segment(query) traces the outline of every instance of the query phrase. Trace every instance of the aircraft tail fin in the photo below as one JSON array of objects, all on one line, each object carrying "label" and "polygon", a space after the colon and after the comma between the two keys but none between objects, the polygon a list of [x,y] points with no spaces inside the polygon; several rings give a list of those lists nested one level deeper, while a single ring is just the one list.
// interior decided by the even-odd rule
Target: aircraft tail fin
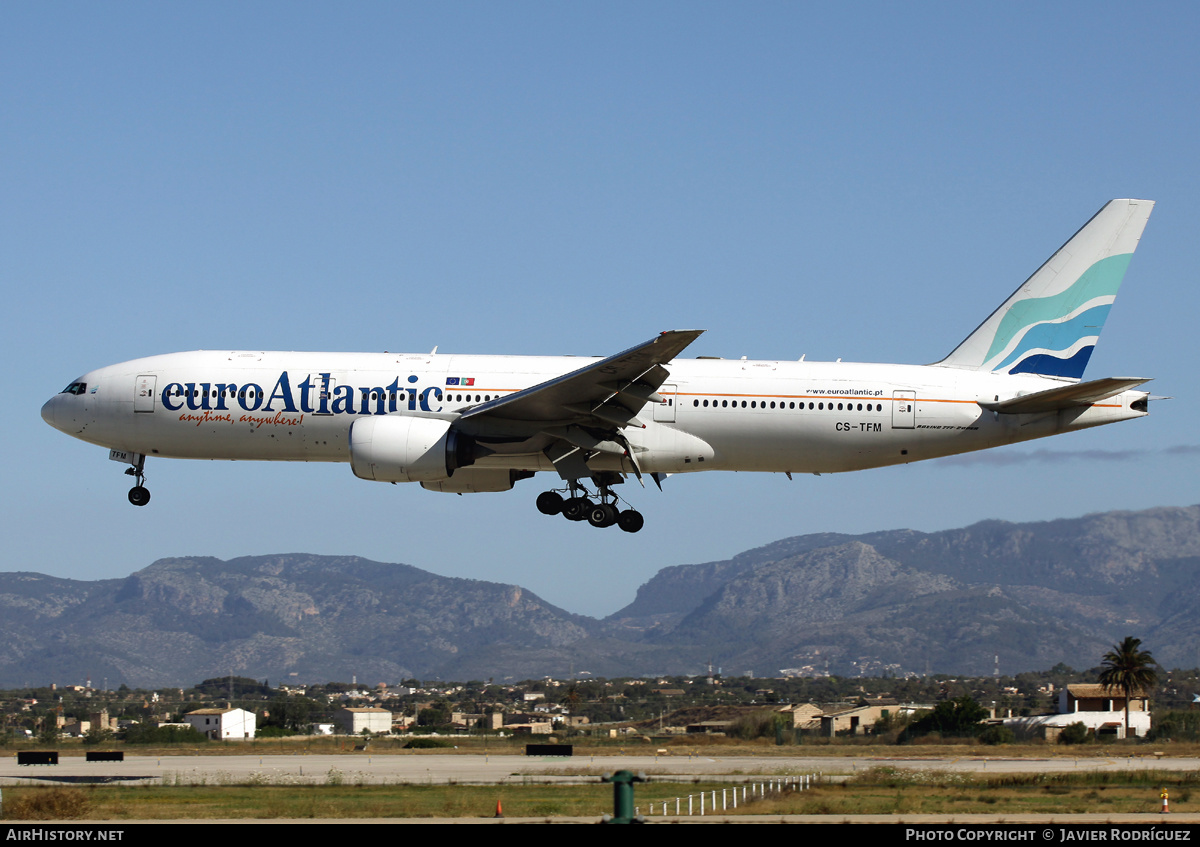
[{"label": "aircraft tail fin", "polygon": [[1154,204],[1148,200],[1120,199],[1110,201],[946,358],[937,365],[1002,373],[1029,373],[1080,380]]}]

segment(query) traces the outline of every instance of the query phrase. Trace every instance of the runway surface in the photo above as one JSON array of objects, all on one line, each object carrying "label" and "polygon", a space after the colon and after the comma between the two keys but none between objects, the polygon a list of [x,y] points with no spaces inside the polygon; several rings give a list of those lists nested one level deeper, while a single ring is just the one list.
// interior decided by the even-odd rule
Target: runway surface
[{"label": "runway surface", "polygon": [[0,759],[0,786],[35,781],[194,784],[433,784],[440,783],[495,784],[588,780],[621,769],[667,778],[715,777],[734,783],[781,776],[813,774],[836,778],[877,767],[979,773],[1013,773],[1109,770],[1149,770],[1200,771],[1200,759],[1145,756],[1134,757],[1042,758],[971,757],[947,758],[771,756],[682,756],[626,755],[549,758],[502,755],[419,753],[349,753],[304,755],[188,756],[145,757],[127,754],[122,763],[87,763],[82,756],[62,756],[57,766],[18,766],[15,754]]}]

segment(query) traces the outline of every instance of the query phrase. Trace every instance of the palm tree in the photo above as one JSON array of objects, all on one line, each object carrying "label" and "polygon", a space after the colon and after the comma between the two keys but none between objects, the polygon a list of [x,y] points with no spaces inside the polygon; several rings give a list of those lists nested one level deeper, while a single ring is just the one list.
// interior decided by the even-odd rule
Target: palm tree
[{"label": "palm tree", "polygon": [[1157,683],[1156,663],[1151,653],[1140,649],[1141,640],[1128,635],[1121,643],[1113,646],[1112,650],[1103,656],[1101,673],[1098,682],[1108,690],[1116,689],[1121,691],[1125,698],[1125,738],[1129,737],[1129,700],[1134,693],[1144,693]]}]

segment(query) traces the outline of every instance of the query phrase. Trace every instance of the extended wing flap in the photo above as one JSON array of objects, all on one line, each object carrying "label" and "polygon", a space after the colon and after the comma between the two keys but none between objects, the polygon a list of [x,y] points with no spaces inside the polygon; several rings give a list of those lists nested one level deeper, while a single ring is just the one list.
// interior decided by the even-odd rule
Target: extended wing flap
[{"label": "extended wing flap", "polygon": [[[669,373],[662,365],[669,362],[701,334],[703,330],[666,331],[648,341],[610,357],[593,362],[579,369],[507,396],[481,404],[464,413],[462,421],[469,424],[491,421],[513,421],[540,424],[558,424],[573,420],[593,418],[602,427],[634,425],[636,411],[647,402]],[[619,401],[608,402],[619,396]]]},{"label": "extended wing flap", "polygon": [[978,402],[981,407],[990,411],[1006,414],[1040,413],[1093,404],[1150,381],[1145,378],[1106,378],[1087,382],[1067,385],[998,402]]}]

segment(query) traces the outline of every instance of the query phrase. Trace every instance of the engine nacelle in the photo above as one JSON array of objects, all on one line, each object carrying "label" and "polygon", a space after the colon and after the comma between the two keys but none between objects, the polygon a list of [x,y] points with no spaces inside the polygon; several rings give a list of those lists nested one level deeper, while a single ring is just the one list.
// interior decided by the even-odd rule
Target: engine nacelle
[{"label": "engine nacelle", "polygon": [[450,421],[399,415],[360,417],[351,426],[349,436],[350,454],[353,473],[361,479],[388,482],[418,482],[448,479],[457,468],[469,465],[475,461],[474,440],[456,431]]}]

